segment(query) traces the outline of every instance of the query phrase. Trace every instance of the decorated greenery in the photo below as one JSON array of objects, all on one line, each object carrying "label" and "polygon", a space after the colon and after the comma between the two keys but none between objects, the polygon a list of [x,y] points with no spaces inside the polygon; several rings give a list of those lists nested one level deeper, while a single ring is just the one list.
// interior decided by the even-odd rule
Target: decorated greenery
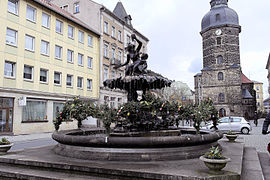
[{"label": "decorated greenery", "polygon": [[4,145],[11,144],[10,141],[9,142],[6,138],[2,138],[0,142],[0,145]]},{"label": "decorated greenery", "polygon": [[145,94],[142,101],[138,102],[129,102],[122,105],[117,109],[110,108],[108,105],[104,105],[98,106],[92,103],[82,100],[78,97],[66,102],[65,107],[64,105],[62,112],[58,113],[57,119],[54,123],[56,131],[58,130],[62,122],[67,120],[74,119],[78,121],[78,128],[80,128],[83,120],[90,116],[97,118],[103,121],[103,124],[107,131],[107,133],[110,133],[110,127],[112,122],[115,122],[116,127],[121,127],[122,130],[127,131],[146,131],[168,129],[171,127],[179,127],[179,120],[192,120],[194,127],[199,134],[200,127],[202,122],[211,120],[213,116],[217,117],[217,110],[214,108],[213,103],[210,99],[203,100],[199,105],[194,105],[190,104],[183,106],[173,102],[163,101],[159,98],[150,93]]},{"label": "decorated greenery", "polygon": [[218,146],[216,147],[211,147],[208,152],[205,153],[204,157],[210,159],[224,159],[226,158],[222,155],[222,151],[218,148]]}]

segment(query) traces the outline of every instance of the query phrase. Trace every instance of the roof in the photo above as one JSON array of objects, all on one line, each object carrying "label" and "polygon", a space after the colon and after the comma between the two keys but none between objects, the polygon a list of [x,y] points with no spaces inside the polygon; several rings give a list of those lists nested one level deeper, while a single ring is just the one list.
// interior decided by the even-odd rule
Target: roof
[{"label": "roof", "polygon": [[242,96],[243,98],[248,99],[253,98],[249,91],[246,89],[242,89]]},{"label": "roof", "polygon": [[269,55],[267,63],[266,68],[267,69],[268,69],[270,64],[270,52]]},{"label": "roof", "polygon": [[68,18],[66,19],[70,20],[75,23],[83,27],[84,28],[89,30],[98,36],[100,36],[100,33],[92,29],[91,27],[84,23],[82,21],[75,17],[73,15],[62,9],[56,5],[52,3],[49,2],[49,0],[32,0],[35,2],[41,5],[42,6],[47,8],[57,14],[64,17],[64,18]]},{"label": "roof", "polygon": [[138,35],[146,41],[148,42],[149,40],[148,38],[135,29],[125,21],[125,18],[123,19],[119,16],[113,12],[111,12],[108,8],[107,9],[104,5],[101,9],[105,12],[109,14],[111,16],[116,19],[121,23],[125,25],[130,28],[130,29],[134,31],[134,33],[138,34]]},{"label": "roof", "polygon": [[125,19],[128,15],[122,3],[122,2],[119,1],[115,7],[113,11],[113,13],[121,19],[125,21]]},{"label": "roof", "polygon": [[253,83],[256,84],[262,84],[264,83],[252,80]]},{"label": "roof", "polygon": [[[238,14],[232,9],[228,7],[228,3],[227,0],[211,0],[210,5],[211,3],[211,9],[203,18],[201,24],[201,31],[203,32],[207,30],[212,27],[215,27],[225,25],[231,25],[239,27],[240,31],[241,29],[241,28],[239,24]],[[219,15],[219,20],[217,20],[217,15]]]},{"label": "roof", "polygon": [[249,79],[242,73],[242,83],[245,83],[243,84],[248,83],[254,83]]}]

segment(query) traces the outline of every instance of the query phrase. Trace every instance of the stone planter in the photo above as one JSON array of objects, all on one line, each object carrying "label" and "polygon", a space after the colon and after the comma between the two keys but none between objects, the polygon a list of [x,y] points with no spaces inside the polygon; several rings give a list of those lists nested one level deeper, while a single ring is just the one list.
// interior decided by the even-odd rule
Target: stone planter
[{"label": "stone planter", "polygon": [[239,136],[235,134],[227,134],[225,135],[226,137],[229,141],[230,142],[235,142],[235,139]]},{"label": "stone planter", "polygon": [[230,160],[230,158],[220,159],[213,159],[205,158],[203,155],[202,157],[201,155],[200,160],[202,160],[206,166],[210,169],[210,173],[215,174],[221,174],[224,172],[220,171],[226,166],[227,162],[231,161]]},{"label": "stone planter", "polygon": [[6,154],[9,149],[10,151],[10,148],[14,145],[12,142],[11,144],[1,145],[0,146],[0,154]]}]

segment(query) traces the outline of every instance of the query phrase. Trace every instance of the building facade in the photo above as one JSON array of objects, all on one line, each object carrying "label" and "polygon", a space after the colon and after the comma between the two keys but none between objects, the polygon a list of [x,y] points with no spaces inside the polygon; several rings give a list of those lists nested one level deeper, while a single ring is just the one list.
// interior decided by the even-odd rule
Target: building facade
[{"label": "building facade", "polygon": [[263,84],[262,82],[254,81],[253,80],[254,85],[254,89],[256,92],[256,102],[257,110],[263,112],[265,111],[263,101],[264,100],[263,97]]},{"label": "building facade", "polygon": [[[219,116],[244,116],[245,112],[243,106],[248,106],[243,104],[243,93],[242,74],[240,60],[239,39],[239,35],[241,31],[241,25],[240,27],[237,13],[232,9],[228,7],[228,0],[210,0],[211,9],[203,18],[201,24],[201,30],[203,53],[203,68],[200,73],[199,73],[194,76],[195,90],[195,102],[199,103],[203,98],[211,98],[219,112]],[[249,114],[249,116],[253,116],[253,114]]]},{"label": "building facade", "polygon": [[126,55],[125,48],[127,44],[131,42],[131,34],[136,34],[137,38],[142,41],[143,45],[142,52],[147,52],[147,44],[149,40],[135,29],[133,27],[131,23],[131,16],[127,14],[125,9],[122,3],[118,2],[113,12],[108,9],[104,6],[90,0],[79,1],[65,0],[52,0],[53,3],[71,13],[76,17],[91,27],[93,26],[101,35],[100,46],[100,91],[99,104],[107,104],[111,107],[117,107],[121,104],[127,101],[127,93],[121,90],[105,88],[103,85],[103,81],[107,79],[122,76],[124,75],[124,68],[117,69],[117,70],[113,68],[113,64],[125,63],[126,59]]},{"label": "building facade", "polygon": [[[5,0],[0,2],[2,9],[0,13],[1,32],[6,32],[0,39],[0,65],[1,69],[0,78],[0,132],[4,133],[25,134],[39,132],[50,132],[54,130],[53,122],[63,106],[64,101],[75,96],[94,101],[99,99],[99,40],[100,36],[98,32],[94,30],[87,25],[63,10],[47,1],[43,0],[35,0],[31,1],[23,0]],[[76,122],[65,122],[61,127],[63,129],[76,127]]]}]

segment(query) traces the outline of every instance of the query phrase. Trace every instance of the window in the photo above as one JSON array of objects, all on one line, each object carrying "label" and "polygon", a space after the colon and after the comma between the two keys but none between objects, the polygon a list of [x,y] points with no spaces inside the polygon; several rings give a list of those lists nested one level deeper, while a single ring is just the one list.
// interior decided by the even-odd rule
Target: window
[{"label": "window", "polygon": [[27,50],[34,51],[35,42],[35,38],[31,36],[27,35],[25,35],[25,49]]},{"label": "window", "polygon": [[216,14],[216,22],[220,21],[220,14]]},{"label": "window", "polygon": [[83,87],[83,78],[82,77],[78,77],[77,80],[77,88],[78,88],[82,89]]},{"label": "window", "polygon": [[84,32],[83,32],[79,30],[78,33],[78,39],[80,43],[84,43]]},{"label": "window", "polygon": [[57,45],[55,45],[55,58],[60,59],[62,58],[62,47]]},{"label": "window", "polygon": [[241,122],[241,118],[233,117],[232,119],[231,117],[231,122]]},{"label": "window", "polygon": [[104,104],[108,104],[109,100],[109,96],[104,96]]},{"label": "window", "polygon": [[112,59],[115,59],[115,48],[112,48]]},{"label": "window", "polygon": [[49,55],[49,42],[42,40],[41,41],[41,54],[45,55]]},{"label": "window", "polygon": [[127,37],[127,46],[130,42],[131,38],[128,34]]},{"label": "window", "polygon": [[122,35],[121,31],[118,31],[118,41],[120,41],[121,43],[122,39]]},{"label": "window", "polygon": [[42,82],[47,83],[48,81],[48,70],[44,69],[40,69],[40,82]]},{"label": "window", "polygon": [[74,27],[73,27],[69,25],[68,26],[68,37],[73,39],[74,37]]},{"label": "window", "polygon": [[62,35],[63,27],[63,22],[59,20],[56,20],[56,32],[61,33]]},{"label": "window", "polygon": [[27,8],[26,19],[31,21],[34,22],[36,21],[36,9],[32,7],[29,5],[27,5]]},{"label": "window", "polygon": [[10,45],[16,46],[17,44],[17,31],[7,28],[6,37],[6,43]]},{"label": "window", "polygon": [[63,103],[53,102],[53,120],[57,120],[56,119],[60,112],[62,112],[63,108],[65,104],[66,103]]},{"label": "window", "polygon": [[220,102],[224,102],[225,100],[224,94],[222,93],[220,93],[218,97],[218,101]]},{"label": "window", "polygon": [[217,45],[221,45],[221,37],[217,37]]},{"label": "window", "polygon": [[220,72],[218,74],[218,80],[223,80],[223,74],[224,73]]},{"label": "window", "polygon": [[259,91],[260,90],[259,86],[256,86],[256,90]]},{"label": "window", "polygon": [[42,25],[43,27],[50,28],[50,15],[46,14],[47,13],[42,13]]},{"label": "window", "polygon": [[54,72],[54,84],[57,85],[61,85],[61,73],[59,72]]},{"label": "window", "polygon": [[18,4],[18,0],[8,0],[8,12],[18,15],[18,7],[19,9]]},{"label": "window", "polygon": [[71,63],[73,63],[74,51],[73,51],[69,49],[67,51],[67,61]]},{"label": "window", "polygon": [[26,81],[27,80],[33,81],[33,67],[25,65],[24,66],[24,72],[23,77]]},{"label": "window", "polygon": [[116,97],[111,97],[110,103],[110,107],[113,108],[115,108],[115,103]]},{"label": "window", "polygon": [[257,99],[261,97],[259,96],[261,95],[257,94]]},{"label": "window", "polygon": [[[217,122],[222,123],[229,123],[229,118],[227,117],[223,117],[225,118],[222,118]],[[220,110],[223,111],[225,109],[221,110],[223,109]]]},{"label": "window", "polygon": [[108,45],[106,44],[104,44],[104,56],[107,57],[108,57]]},{"label": "window", "polygon": [[84,66],[83,65],[83,61],[84,55],[79,53],[78,54],[78,65]]},{"label": "window", "polygon": [[4,70],[4,76],[6,77],[10,77],[15,78],[15,63],[11,62],[5,61]]},{"label": "window", "polygon": [[74,4],[74,14],[77,13],[79,13],[79,2],[75,3]]},{"label": "window", "polygon": [[108,68],[104,68],[104,82],[107,78],[108,80]]},{"label": "window", "polygon": [[260,102],[257,102],[257,106],[260,106]]},{"label": "window", "polygon": [[47,105],[46,101],[41,101],[27,100],[26,106],[23,107],[23,116],[22,120],[25,122],[30,121],[46,121],[47,119]]},{"label": "window", "polygon": [[118,98],[118,107],[120,107],[122,103],[122,98]]},{"label": "window", "polygon": [[122,52],[120,50],[118,53],[118,58],[121,63],[122,61]]},{"label": "window", "polygon": [[89,57],[88,55],[87,60],[87,66],[88,68],[92,68],[92,57]]},{"label": "window", "polygon": [[112,71],[111,74],[112,78],[115,78],[115,71]]},{"label": "window", "polygon": [[115,28],[116,27],[112,26],[112,37],[115,37]]},{"label": "window", "polygon": [[73,75],[71,75],[67,74],[66,85],[66,86],[71,87],[73,87]]},{"label": "window", "polygon": [[108,35],[108,24],[105,20],[104,22],[104,33],[107,33]]},{"label": "window", "polygon": [[217,64],[222,64],[223,62],[223,58],[220,54],[217,58]]},{"label": "window", "polygon": [[92,90],[92,79],[87,79],[87,90]]},{"label": "window", "polygon": [[93,44],[93,37],[89,35],[88,36],[88,46],[91,46],[92,48]]}]

